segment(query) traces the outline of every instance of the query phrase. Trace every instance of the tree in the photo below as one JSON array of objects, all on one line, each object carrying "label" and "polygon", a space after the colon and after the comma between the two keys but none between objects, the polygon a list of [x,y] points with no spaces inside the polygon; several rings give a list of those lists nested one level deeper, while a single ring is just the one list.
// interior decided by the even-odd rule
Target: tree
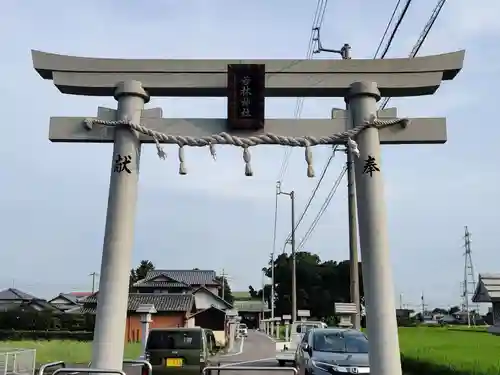
[{"label": "tree", "polygon": [[218,293],[219,297],[223,298],[222,297],[222,290],[224,290],[224,300],[229,303],[233,305],[234,299],[231,289],[228,282],[226,277],[221,276],[217,276],[216,279],[223,287],[225,289],[219,288]]},{"label": "tree", "polygon": [[[310,310],[312,316],[318,318],[331,318],[334,314],[334,302],[350,302],[350,272],[349,261],[322,261],[318,255],[308,252],[296,252],[297,292],[297,309]],[[275,315],[278,316],[291,313],[292,303],[292,257],[286,254],[281,254],[274,261],[275,268],[274,272],[275,280]],[[252,291],[258,296],[262,297],[262,290],[256,291],[250,285],[249,290],[252,296]],[[360,297],[364,295],[362,284],[362,273],[360,268]],[[264,271],[267,277],[271,277],[271,266]],[[270,285],[264,289],[265,296],[270,296]]]},{"label": "tree", "polygon": [[451,315],[455,314],[461,310],[459,306],[454,306],[450,308],[448,312]]},{"label": "tree", "polygon": [[151,261],[147,260],[142,260],[139,266],[134,269],[131,269],[130,273],[129,284],[129,288],[131,288],[132,287],[134,283],[145,278],[148,272],[154,270],[155,268],[154,264]]},{"label": "tree", "polygon": [[247,288],[249,288],[249,293],[251,298],[253,299],[257,299],[258,297],[258,293],[251,285]]}]

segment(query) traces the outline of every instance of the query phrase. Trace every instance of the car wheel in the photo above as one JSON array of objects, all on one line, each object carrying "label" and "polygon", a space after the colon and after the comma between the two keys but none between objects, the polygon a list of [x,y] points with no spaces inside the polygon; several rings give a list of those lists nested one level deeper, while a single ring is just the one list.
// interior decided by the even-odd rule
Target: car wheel
[{"label": "car wheel", "polygon": [[285,361],[279,360],[278,363],[280,367],[284,367],[285,365]]}]

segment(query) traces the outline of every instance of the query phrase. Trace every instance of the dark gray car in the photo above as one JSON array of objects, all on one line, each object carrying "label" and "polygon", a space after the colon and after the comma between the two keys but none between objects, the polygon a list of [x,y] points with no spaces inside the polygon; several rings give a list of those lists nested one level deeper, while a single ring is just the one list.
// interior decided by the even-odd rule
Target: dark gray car
[{"label": "dark gray car", "polygon": [[364,333],[357,330],[337,328],[321,328],[311,330],[305,334],[297,350],[295,361],[300,375],[310,375],[345,374],[370,374],[368,354],[368,340]]}]

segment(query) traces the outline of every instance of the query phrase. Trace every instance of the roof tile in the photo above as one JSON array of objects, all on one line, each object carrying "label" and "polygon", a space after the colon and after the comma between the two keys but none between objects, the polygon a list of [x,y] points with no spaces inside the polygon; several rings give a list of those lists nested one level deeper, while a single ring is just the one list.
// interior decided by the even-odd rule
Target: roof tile
[{"label": "roof tile", "polygon": [[28,301],[33,300],[38,300],[39,298],[14,288],[9,288],[4,290],[0,291],[0,300],[24,300]]},{"label": "roof tile", "polygon": [[[135,311],[142,304],[153,304],[158,312],[187,312],[191,310],[194,303],[194,296],[190,294],[153,293],[130,293],[128,301],[128,311]],[[86,298],[83,306],[82,312],[95,312],[96,302],[97,304],[97,292],[95,294]],[[88,311],[83,311],[84,310],[90,310]]]},{"label": "roof tile", "polygon": [[148,272],[145,279],[139,282],[141,284],[153,279],[159,276],[163,275],[176,281],[182,283],[184,283],[190,286],[197,285],[206,285],[213,286],[221,284],[216,280],[216,272],[212,270],[164,270],[156,269]]}]

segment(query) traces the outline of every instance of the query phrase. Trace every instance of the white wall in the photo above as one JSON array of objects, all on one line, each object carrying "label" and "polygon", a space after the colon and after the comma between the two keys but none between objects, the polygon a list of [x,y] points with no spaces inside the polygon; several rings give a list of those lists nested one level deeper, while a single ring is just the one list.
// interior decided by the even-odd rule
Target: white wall
[{"label": "white wall", "polygon": [[218,288],[216,287],[206,287],[207,290],[208,288],[208,290],[216,295],[218,295]]},{"label": "white wall", "polygon": [[223,310],[227,309],[224,303],[207,292],[202,289],[200,290],[194,294],[195,298],[195,302],[197,310],[202,310],[212,307],[210,306],[214,306],[219,309]]},{"label": "white wall", "polygon": [[58,298],[57,298],[50,302],[53,304],[69,304],[69,302],[65,299],[60,297]]}]

